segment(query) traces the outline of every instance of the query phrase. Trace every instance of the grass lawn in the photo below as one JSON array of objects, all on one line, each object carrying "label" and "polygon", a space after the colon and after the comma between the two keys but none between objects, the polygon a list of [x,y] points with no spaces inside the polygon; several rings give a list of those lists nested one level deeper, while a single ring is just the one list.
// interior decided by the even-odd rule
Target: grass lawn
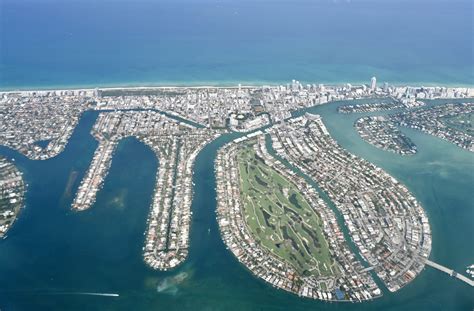
[{"label": "grass lawn", "polygon": [[327,276],[339,273],[330,254],[327,242],[322,231],[322,223],[320,217],[310,206],[296,186],[291,182],[265,163],[255,152],[251,144],[247,144],[238,153],[241,193],[246,223],[258,242],[274,254],[293,266],[300,275],[308,275]]}]

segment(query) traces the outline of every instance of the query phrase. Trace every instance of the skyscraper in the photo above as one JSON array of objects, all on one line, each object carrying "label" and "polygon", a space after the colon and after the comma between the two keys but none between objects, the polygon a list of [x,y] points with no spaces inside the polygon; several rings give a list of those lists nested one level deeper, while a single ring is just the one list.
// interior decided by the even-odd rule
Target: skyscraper
[{"label": "skyscraper", "polygon": [[375,91],[376,87],[376,77],[372,77],[371,80],[371,90],[374,91]]}]

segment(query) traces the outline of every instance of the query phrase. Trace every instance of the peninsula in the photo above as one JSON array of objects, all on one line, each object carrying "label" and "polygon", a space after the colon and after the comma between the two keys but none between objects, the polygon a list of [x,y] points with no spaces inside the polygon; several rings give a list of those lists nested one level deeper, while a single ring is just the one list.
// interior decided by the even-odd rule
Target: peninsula
[{"label": "peninsula", "polygon": [[80,185],[72,205],[73,209],[80,211],[90,208],[94,204],[97,193],[103,183],[109,169],[116,146],[122,138],[134,136],[153,150],[160,164],[156,177],[156,182],[148,222],[144,252],[145,262],[152,267],[158,269],[168,269],[176,266],[186,258],[189,244],[189,234],[191,217],[192,187],[192,170],[195,158],[203,146],[219,135],[215,130],[198,129],[190,125],[173,120],[154,111],[120,111],[116,112],[105,112],[100,114],[91,133],[99,142],[89,169]]}]

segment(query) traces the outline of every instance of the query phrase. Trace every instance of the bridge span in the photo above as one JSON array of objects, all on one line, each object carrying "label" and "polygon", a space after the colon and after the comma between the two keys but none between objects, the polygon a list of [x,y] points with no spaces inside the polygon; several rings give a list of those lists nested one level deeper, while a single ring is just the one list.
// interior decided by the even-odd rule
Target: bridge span
[{"label": "bridge span", "polygon": [[466,283],[471,286],[474,286],[474,281],[463,275],[453,270],[436,263],[426,259],[425,261],[426,265],[430,266],[441,271],[446,273],[453,277],[455,277],[460,280]]}]

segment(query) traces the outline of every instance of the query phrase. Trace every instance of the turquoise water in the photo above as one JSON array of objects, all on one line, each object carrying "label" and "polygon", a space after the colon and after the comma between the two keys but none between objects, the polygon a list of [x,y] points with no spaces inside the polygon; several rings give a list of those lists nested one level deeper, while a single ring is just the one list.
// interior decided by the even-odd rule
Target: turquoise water
[{"label": "turquoise water", "polygon": [[[159,164],[150,149],[134,139],[127,139],[121,142],[113,161],[109,175],[94,207],[86,212],[78,213],[70,211],[71,196],[64,193],[70,172],[74,170],[79,173],[72,192],[76,190],[92,156],[96,142],[88,133],[98,113],[88,111],[82,118],[64,152],[57,157],[46,161],[31,161],[2,146],[0,153],[15,158],[28,183],[27,206],[5,240],[0,241],[0,285],[0,308],[8,310],[162,310],[432,310],[471,310],[474,306],[473,290],[466,285],[438,271],[428,268],[413,282],[398,292],[364,304],[336,304],[304,299],[273,288],[252,276],[225,247],[220,237],[215,219],[215,180],[213,174],[213,160],[219,147],[238,135],[227,134],[211,143],[198,155],[194,173],[195,190],[189,259],[176,270],[165,272],[152,271],[144,265],[141,254],[155,171]],[[419,147],[419,153],[412,157],[403,157],[377,149],[361,140],[351,126],[357,115],[336,114],[336,107],[342,102],[309,109],[322,115],[331,133],[344,147],[384,168],[407,185],[427,210],[433,233],[432,260],[461,271],[474,259],[472,244],[474,211],[472,198],[474,157],[471,153],[433,137],[411,130],[405,131]],[[119,297],[80,296],[79,292],[118,293]],[[185,275],[183,280],[174,278],[180,274]]]},{"label": "turquoise water", "polygon": [[394,83],[474,85],[473,38],[473,2],[468,0],[239,0],[53,0],[1,0],[0,5],[0,89],[127,85],[186,85],[254,83],[286,83],[293,79],[317,83],[367,83],[374,74],[379,80]]}]

